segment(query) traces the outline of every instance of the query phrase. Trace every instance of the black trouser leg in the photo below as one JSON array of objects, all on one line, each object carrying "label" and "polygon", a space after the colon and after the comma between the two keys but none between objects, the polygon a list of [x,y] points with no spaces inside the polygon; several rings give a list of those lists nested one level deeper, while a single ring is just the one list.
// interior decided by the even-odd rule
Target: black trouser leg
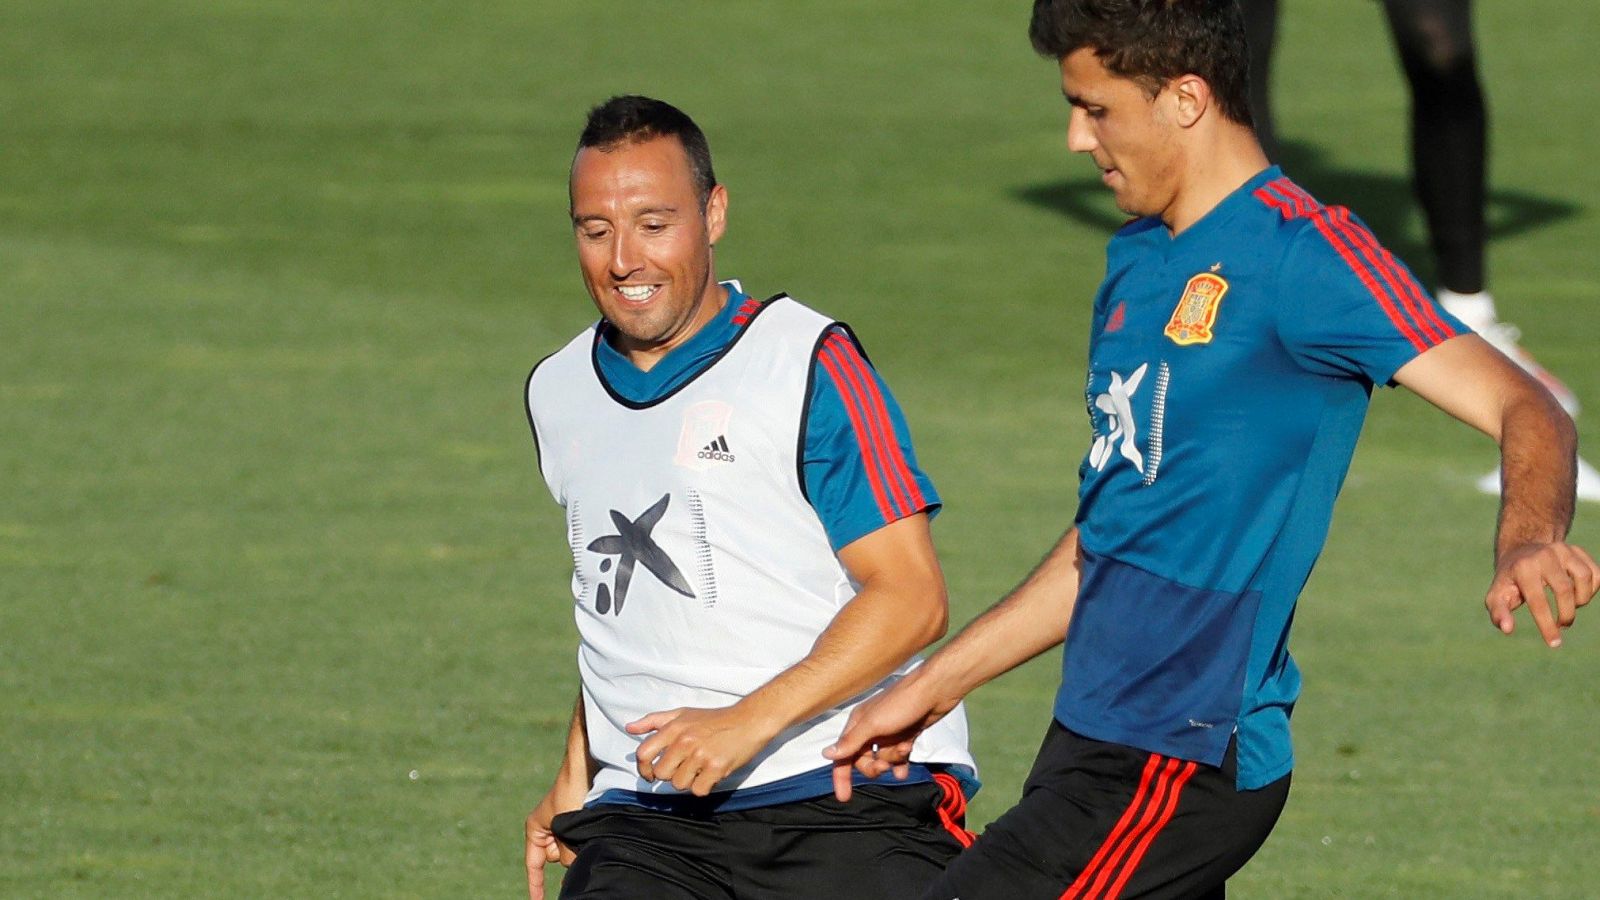
[{"label": "black trouser leg", "polygon": [[1463,294],[1484,289],[1487,117],[1486,106],[1477,72],[1472,32],[1470,0],[1385,0],[1384,4],[1401,61],[1412,91],[1411,144],[1415,189],[1426,218],[1440,286]]}]

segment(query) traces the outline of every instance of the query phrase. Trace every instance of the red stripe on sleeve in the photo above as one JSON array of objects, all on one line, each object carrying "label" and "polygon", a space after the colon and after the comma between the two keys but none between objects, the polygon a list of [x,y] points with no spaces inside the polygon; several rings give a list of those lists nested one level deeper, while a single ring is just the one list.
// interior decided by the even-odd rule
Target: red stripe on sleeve
[{"label": "red stripe on sleeve", "polygon": [[1383,258],[1375,251],[1376,241],[1372,238],[1372,246],[1368,246],[1364,238],[1370,238],[1349,219],[1349,210],[1340,207],[1327,211],[1328,220],[1365,259],[1370,269],[1376,272],[1387,286],[1391,297],[1398,299],[1399,305],[1408,321],[1421,335],[1429,347],[1442,339],[1422,318],[1415,302],[1407,291],[1410,280],[1397,270],[1386,264]]},{"label": "red stripe on sleeve", "polygon": [[1253,192],[1255,197],[1269,207],[1278,211],[1286,218],[1292,217],[1287,202],[1273,195],[1265,186]]},{"label": "red stripe on sleeve", "polygon": [[1273,181],[1270,187],[1289,195],[1295,209],[1290,218],[1308,218],[1367,289],[1394,325],[1420,353],[1431,346],[1413,327],[1406,315],[1401,312],[1370,269],[1358,258],[1355,247],[1346,243],[1346,239],[1333,221],[1329,211],[1287,179]]},{"label": "red stripe on sleeve", "polygon": [[1324,211],[1312,216],[1311,220],[1368,290],[1394,325],[1419,352],[1428,349],[1428,344],[1416,331],[1405,317],[1397,308],[1370,271],[1363,266],[1351,248],[1346,246]]},{"label": "red stripe on sleeve", "polygon": [[881,475],[874,466],[869,447],[868,433],[854,395],[845,389],[847,379],[840,366],[833,358],[829,348],[825,345],[818,359],[828,373],[841,397],[863,456],[864,469],[868,482],[881,515],[886,522],[893,520],[892,509]]},{"label": "red stripe on sleeve", "polygon": [[829,337],[825,343],[851,377],[850,385],[865,412],[875,452],[875,462],[880,466],[897,507],[896,519],[911,515],[922,508],[924,501],[901,451],[875,377],[853,343],[842,335],[836,334]]},{"label": "red stripe on sleeve", "polygon": [[753,314],[762,305],[760,300],[752,298],[748,298],[741,306],[735,314],[732,320],[733,324],[737,326],[742,326],[747,323]]},{"label": "red stripe on sleeve", "polygon": [[1198,767],[1196,763],[1191,761],[1180,771],[1171,786],[1171,790],[1157,822],[1145,832],[1117,878],[1111,885],[1105,896],[1109,898],[1117,897],[1142,860],[1149,846],[1160,832],[1170,821],[1177,807],[1182,790],[1187,782],[1195,773]]},{"label": "red stripe on sleeve", "polygon": [[889,470],[895,477],[896,490],[903,489],[907,505],[902,514],[911,515],[919,511],[927,504],[905,458],[876,377],[854,344],[841,336],[842,346],[847,361],[851,363],[868,392],[869,408],[880,425]]},{"label": "red stripe on sleeve", "polygon": [[[1441,341],[1444,337],[1431,328],[1420,310],[1428,304],[1419,296],[1413,300],[1407,289],[1415,289],[1414,281],[1398,268],[1389,252],[1382,249],[1370,233],[1350,220],[1348,209],[1321,207],[1299,186],[1285,180],[1281,188],[1313,211],[1312,219],[1325,234],[1331,229],[1342,236],[1346,245],[1366,259],[1367,265],[1356,271],[1394,323],[1420,352]],[[1379,294],[1375,273],[1388,288],[1387,296]],[[1355,269],[1359,262],[1352,262],[1353,252],[1345,260]]]},{"label": "red stripe on sleeve", "polygon": [[1275,180],[1262,189],[1279,201],[1278,207],[1287,218],[1307,218],[1321,208],[1315,199],[1301,191],[1295,191],[1296,186],[1286,176]]},{"label": "red stripe on sleeve", "polygon": [[1370,230],[1359,225],[1350,219],[1349,210],[1341,208],[1337,213],[1338,219],[1348,233],[1353,235],[1368,252],[1369,259],[1376,257],[1386,271],[1392,274],[1394,282],[1398,282],[1403,291],[1399,290],[1413,319],[1435,344],[1455,335],[1453,331],[1437,314],[1430,299],[1424,294],[1419,284],[1400,265],[1389,250],[1381,246]]},{"label": "red stripe on sleeve", "polygon": [[1137,789],[1128,807],[1095,854],[1076,879],[1061,896],[1058,900],[1081,900],[1095,873],[1131,825],[1149,792],[1161,763],[1161,756],[1151,753],[1146,763]]}]

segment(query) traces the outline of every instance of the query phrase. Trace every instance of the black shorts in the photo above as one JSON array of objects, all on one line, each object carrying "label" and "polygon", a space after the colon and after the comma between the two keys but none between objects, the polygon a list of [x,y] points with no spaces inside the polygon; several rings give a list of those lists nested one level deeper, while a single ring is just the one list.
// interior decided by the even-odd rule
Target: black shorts
[{"label": "black shorts", "polygon": [[952,776],[939,774],[934,782],[899,786],[859,785],[847,804],[828,796],[755,809],[698,815],[660,812],[629,806],[597,806],[559,815],[553,822],[554,833],[578,854],[563,882],[561,898],[648,898],[654,900],[759,900],[878,898],[915,898],[973,838],[964,828],[965,800]]},{"label": "black shorts", "polygon": [[1052,722],[1019,803],[999,818],[922,894],[923,900],[1031,900],[1108,900],[1112,898],[1222,898],[1225,883],[1262,845],[1282,810],[1289,788],[1289,775],[1257,791],[1235,789],[1236,749],[1231,743],[1220,768],[1084,738]]}]

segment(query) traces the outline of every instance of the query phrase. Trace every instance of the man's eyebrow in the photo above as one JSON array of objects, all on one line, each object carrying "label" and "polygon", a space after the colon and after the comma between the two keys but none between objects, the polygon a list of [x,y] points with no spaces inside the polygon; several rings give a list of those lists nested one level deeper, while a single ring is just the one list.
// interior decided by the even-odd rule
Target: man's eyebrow
[{"label": "man's eyebrow", "polygon": [[[679,212],[679,208],[675,206],[654,206],[638,210],[630,214],[634,217],[653,215],[674,215]],[[570,217],[575,225],[593,221],[609,222],[610,220],[607,216],[599,214],[590,214],[584,215],[574,214]]]}]

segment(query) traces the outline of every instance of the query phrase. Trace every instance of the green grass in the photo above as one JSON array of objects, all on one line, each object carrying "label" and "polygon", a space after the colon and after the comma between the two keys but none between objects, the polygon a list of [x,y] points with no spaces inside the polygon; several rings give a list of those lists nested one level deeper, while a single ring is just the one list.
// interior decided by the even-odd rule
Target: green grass
[{"label": "green grass", "polygon": [[[593,316],[578,279],[565,212],[565,169],[586,106],[616,91],[652,92],[685,106],[708,129],[733,206],[718,266],[760,294],[786,290],[853,323],[897,391],[948,506],[936,530],[961,622],[1018,579],[1069,520],[1086,431],[1079,384],[1088,298],[1101,273],[1105,198],[1079,189],[1091,174],[1063,151],[1064,112],[1051,69],[1026,48],[1024,4],[537,3],[60,2],[0,6],[0,663],[0,895],[23,897],[318,896],[517,896],[521,818],[551,778],[576,680],[561,521],[538,479],[518,397],[525,369]],[[1600,883],[1599,641],[1582,622],[1559,653],[1491,632],[1480,607],[1495,505],[1469,486],[1494,460],[1488,444],[1406,396],[1384,393],[1377,402],[1321,565],[1305,595],[1293,644],[1308,681],[1296,719],[1299,768],[1287,813],[1266,848],[1233,883],[1237,897],[1582,897]],[[1543,0],[1478,8],[1494,121],[1496,221],[1533,216],[1492,245],[1493,286],[1530,346],[1600,409],[1600,373],[1591,366],[1600,278],[1588,98],[1600,83],[1590,44],[1600,11]],[[1280,128],[1310,159],[1305,179],[1332,201],[1353,198],[1402,250],[1421,240],[1405,189],[1404,99],[1375,4],[1289,3],[1280,53]],[[987,784],[972,813],[986,823],[1014,799],[1046,719],[1056,663],[1047,657],[977,693],[970,709]],[[1600,545],[1591,506],[1574,533]]]}]

